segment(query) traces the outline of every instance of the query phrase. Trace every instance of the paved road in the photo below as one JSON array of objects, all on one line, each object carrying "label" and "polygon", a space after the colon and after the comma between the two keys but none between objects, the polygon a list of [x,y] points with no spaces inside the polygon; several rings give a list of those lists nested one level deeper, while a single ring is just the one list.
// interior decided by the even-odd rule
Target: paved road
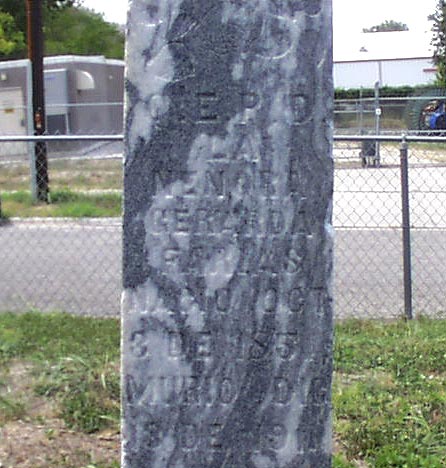
[{"label": "paved road", "polygon": [[[83,314],[116,316],[119,312],[121,285],[121,232],[120,219],[72,221],[68,220],[21,221],[0,227],[0,310],[23,310],[35,307],[44,310],[61,310]],[[383,153],[381,169],[346,166],[335,171],[334,221],[336,236],[335,261],[335,303],[337,317],[393,317],[403,314],[403,277],[401,237],[401,189],[398,148],[392,146]],[[446,168],[441,164],[434,165],[426,152],[411,161],[409,177],[413,249],[414,308],[417,313],[446,316],[446,296],[444,284],[446,276]]]},{"label": "paved road", "polygon": [[121,235],[120,220],[108,220],[64,221],[20,221],[0,226],[0,310],[26,310],[30,308],[37,308],[41,310],[60,310],[81,314],[108,316],[116,316],[119,312],[121,288]]},{"label": "paved road", "polygon": [[[117,316],[119,312],[121,285],[121,229],[119,220],[65,221],[47,221],[43,222],[22,221],[0,226],[0,310],[25,310],[33,307],[42,310],[62,310],[74,313],[103,316]],[[335,308],[337,317],[372,317],[389,318],[403,314],[403,284],[401,242],[400,230],[384,229],[336,229],[335,268]],[[446,276],[446,230],[417,230],[412,233],[414,257],[414,307],[417,312],[446,315],[446,295],[444,291],[444,280]]]}]

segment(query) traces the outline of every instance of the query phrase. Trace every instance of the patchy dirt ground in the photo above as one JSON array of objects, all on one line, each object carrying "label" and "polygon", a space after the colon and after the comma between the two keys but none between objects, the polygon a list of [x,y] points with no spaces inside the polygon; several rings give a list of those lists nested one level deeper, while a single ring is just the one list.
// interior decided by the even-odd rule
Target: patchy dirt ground
[{"label": "patchy dirt ground", "polygon": [[8,374],[2,374],[0,381],[0,396],[3,402],[11,403],[11,407],[6,411],[7,405],[0,406],[0,468],[111,468],[119,465],[120,455],[120,447],[119,434],[115,431],[107,431],[97,434],[89,435],[75,432],[67,429],[62,420],[57,417],[57,407],[55,403],[47,398],[36,396],[33,390],[34,380],[32,373],[32,365],[16,361],[10,368]]}]

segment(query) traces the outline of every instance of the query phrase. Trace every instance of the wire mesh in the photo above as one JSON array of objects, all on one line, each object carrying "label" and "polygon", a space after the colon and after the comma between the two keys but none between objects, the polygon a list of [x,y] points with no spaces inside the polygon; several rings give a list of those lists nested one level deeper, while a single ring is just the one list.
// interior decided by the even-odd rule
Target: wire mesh
[{"label": "wire mesh", "polygon": [[[337,140],[334,148],[335,168],[335,182],[333,222],[336,234],[335,251],[335,310],[339,318],[391,318],[399,316],[403,313],[402,288],[402,259],[400,227],[401,223],[401,205],[398,144],[373,144],[374,151],[366,152],[368,146],[366,141],[350,142]],[[364,157],[371,160],[364,163]]]},{"label": "wire mesh", "polygon": [[[98,136],[90,139],[59,137],[56,141],[48,138],[43,145],[0,137],[0,179],[3,219],[0,225],[0,310],[24,311],[33,308],[45,311],[60,310],[81,314],[102,315],[118,315],[121,289],[121,224],[120,209],[108,212],[103,205],[108,203],[106,195],[115,195],[115,208],[122,193],[122,137],[109,138]],[[337,318],[395,319],[405,314],[404,299],[400,138],[345,137],[337,136],[334,143],[335,181],[333,223],[335,230],[335,269],[334,288],[335,310]],[[409,147],[409,175],[413,294],[414,314],[443,318],[446,314],[446,297],[443,280],[446,276],[446,141],[411,137]],[[33,201],[31,195],[41,181],[39,175],[43,169],[36,164],[43,156],[39,151],[45,152],[49,203]],[[89,196],[99,208],[77,202],[75,209],[68,204],[73,194]],[[64,210],[57,211],[60,200],[68,202]]]},{"label": "wire mesh", "polygon": [[446,297],[444,281],[446,277],[446,143],[438,144],[415,143],[411,145],[409,178],[410,192],[410,213],[412,229],[411,238],[412,236],[413,295],[414,309],[420,314],[441,317],[446,316]]},{"label": "wire mesh", "polygon": [[[3,141],[1,145],[0,166],[0,179],[3,219],[0,225],[0,311],[22,311],[33,309],[52,311],[56,310],[91,315],[119,315],[121,284],[121,225],[120,212],[122,185],[122,140],[61,140],[55,141],[24,142]],[[41,192],[46,192],[47,197],[40,197]]]}]

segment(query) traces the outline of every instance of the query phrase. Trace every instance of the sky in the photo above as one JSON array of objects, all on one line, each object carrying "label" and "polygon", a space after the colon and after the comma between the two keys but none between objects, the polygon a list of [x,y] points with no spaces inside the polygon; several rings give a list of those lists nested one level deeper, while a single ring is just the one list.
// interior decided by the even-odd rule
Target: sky
[{"label": "sky", "polygon": [[[427,20],[427,16],[435,11],[437,0],[333,0],[334,45],[340,44],[360,32],[364,28],[374,26],[386,20],[393,20],[406,23],[411,31],[423,31],[430,30],[430,24]],[[83,6],[104,14],[104,18],[108,21],[122,24],[126,23],[126,15],[128,0],[83,0]]]}]

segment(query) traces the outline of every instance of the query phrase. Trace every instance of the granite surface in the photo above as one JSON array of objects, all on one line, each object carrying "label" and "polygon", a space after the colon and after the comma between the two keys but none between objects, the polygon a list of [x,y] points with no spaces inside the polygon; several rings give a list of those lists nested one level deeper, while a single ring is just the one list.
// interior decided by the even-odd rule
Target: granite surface
[{"label": "granite surface", "polygon": [[325,468],[331,466],[332,276],[332,95],[331,0],[130,0],[127,41],[125,174],[122,367],[123,399],[123,468]]}]

